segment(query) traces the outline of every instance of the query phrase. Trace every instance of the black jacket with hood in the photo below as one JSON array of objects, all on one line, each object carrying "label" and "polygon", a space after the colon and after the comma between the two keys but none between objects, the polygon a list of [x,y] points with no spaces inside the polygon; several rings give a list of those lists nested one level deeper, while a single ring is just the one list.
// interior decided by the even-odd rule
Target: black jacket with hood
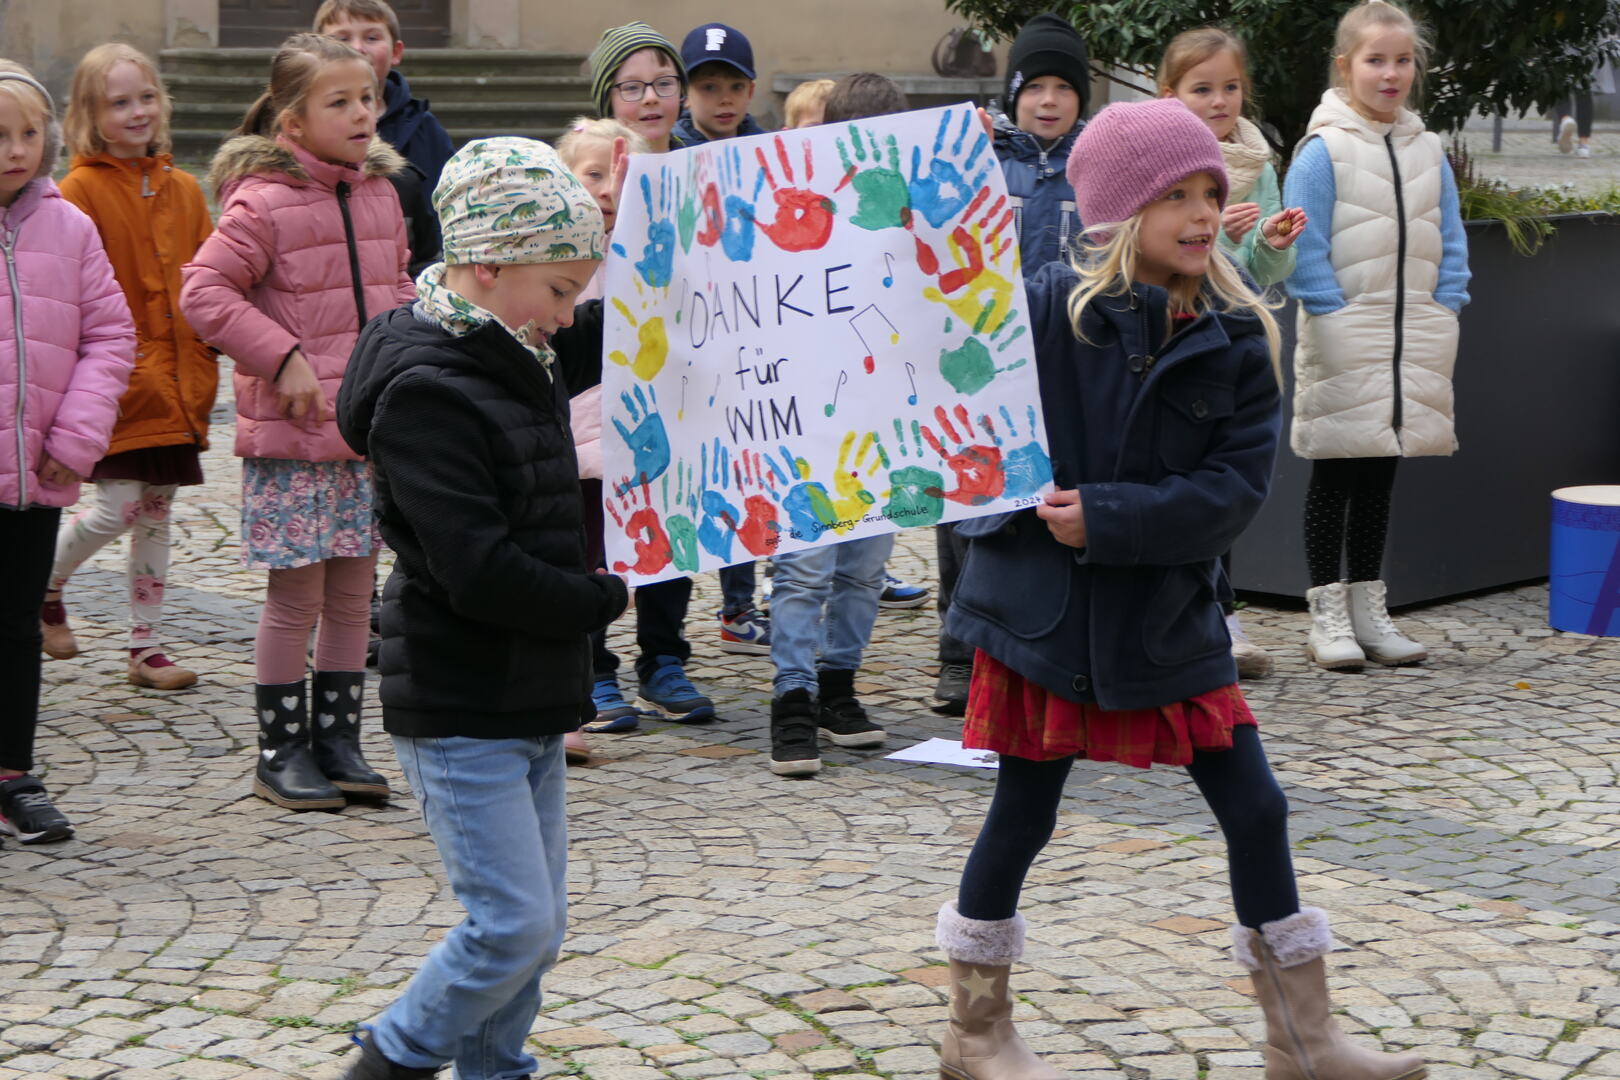
[{"label": "black jacket with hood", "polygon": [[[497,322],[458,338],[418,316],[412,305],[373,318],[356,344],[337,403],[338,425],[349,445],[372,460],[376,475],[376,511],[381,531],[398,558],[383,593],[379,658],[384,728],[392,734],[415,737],[513,738],[563,734],[593,712],[588,635],[625,611],[629,595],[621,578],[591,573],[585,564],[581,498],[568,415],[570,358],[560,357],[551,374]],[[585,386],[601,362],[581,348],[575,381]]]}]

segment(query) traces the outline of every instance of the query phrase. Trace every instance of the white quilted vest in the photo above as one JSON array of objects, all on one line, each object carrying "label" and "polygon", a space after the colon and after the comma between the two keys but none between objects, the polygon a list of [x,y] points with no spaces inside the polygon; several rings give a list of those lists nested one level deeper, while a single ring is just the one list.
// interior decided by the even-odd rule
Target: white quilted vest
[{"label": "white quilted vest", "polygon": [[1441,213],[1443,153],[1439,137],[1424,130],[1421,119],[1403,108],[1393,125],[1370,121],[1353,110],[1339,90],[1329,89],[1312,115],[1306,139],[1321,137],[1331,157],[1336,193],[1331,225],[1330,261],[1347,305],[1323,316],[1299,312],[1292,449],[1306,459],[1446,455],[1456,451],[1452,380],[1458,341],[1457,315],[1433,298],[1442,256]]}]

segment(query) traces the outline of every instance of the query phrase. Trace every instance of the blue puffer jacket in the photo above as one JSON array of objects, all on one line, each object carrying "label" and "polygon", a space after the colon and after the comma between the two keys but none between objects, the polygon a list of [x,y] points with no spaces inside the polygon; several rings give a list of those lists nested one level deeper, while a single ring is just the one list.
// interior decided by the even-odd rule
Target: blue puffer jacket
[{"label": "blue puffer jacket", "polygon": [[1078,277],[1065,265],[1053,263],[1027,284],[1041,393],[1057,487],[1079,489],[1087,531],[1085,550],[1059,544],[1032,509],[957,523],[971,543],[948,617],[947,630],[1060,697],[1113,709],[1147,708],[1176,702],[1237,681],[1220,603],[1232,595],[1218,562],[1262,505],[1270,480],[1280,428],[1279,394],[1261,325],[1254,316],[1205,313],[1165,342],[1166,290],[1138,285],[1130,296],[1105,297],[1088,306],[1082,328],[1093,346],[1076,339],[1064,308]]},{"label": "blue puffer jacket", "polygon": [[1068,156],[1076,138],[1085,125],[1081,120],[1049,150],[1043,150],[1039,139],[1017,127],[1004,113],[994,115],[994,151],[1001,163],[1017,218],[1023,271],[1026,279],[1034,277],[1046,264],[1064,257],[1068,243],[1080,233],[1081,222],[1075,206],[1075,195],[1065,173]]},{"label": "blue puffer jacket", "polygon": [[[674,138],[679,140],[679,147],[672,141],[672,148],[697,146],[711,140],[698,129],[689,111],[683,110],[672,131]],[[738,128],[737,136],[746,136],[760,134],[766,131],[750,114],[746,114]]]},{"label": "blue puffer jacket", "polygon": [[438,183],[444,165],[457,149],[439,120],[431,113],[428,102],[412,97],[409,84],[398,69],[390,71],[384,87],[385,112],[378,122],[377,134],[424,173],[426,192],[430,198]]}]

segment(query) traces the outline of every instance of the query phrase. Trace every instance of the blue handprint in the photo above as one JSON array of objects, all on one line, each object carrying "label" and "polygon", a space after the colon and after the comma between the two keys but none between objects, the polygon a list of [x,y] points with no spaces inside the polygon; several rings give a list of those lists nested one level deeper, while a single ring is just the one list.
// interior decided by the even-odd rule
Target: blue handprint
[{"label": "blue handprint", "polygon": [[721,154],[720,183],[728,190],[725,200],[725,225],[719,241],[723,249],[734,262],[751,261],[755,238],[754,203],[758,198],[766,178],[763,171],[756,175],[752,198],[745,199],[738,194],[746,180],[740,152],[734,147]]},{"label": "blue handprint", "polygon": [[661,289],[672,281],[674,255],[677,237],[675,224],[671,216],[670,202],[672,186],[668,168],[660,169],[660,190],[656,211],[649,177],[646,173],[641,176],[641,187],[649,216],[648,237],[642,259],[635,264],[644,281],[650,286]]},{"label": "blue handprint", "polygon": [[711,481],[720,485],[721,489],[728,489],[730,480],[729,455],[718,439],[713,440],[713,455],[711,460],[707,444],[701,448],[700,467],[702,520],[698,530],[698,540],[704,549],[723,560],[730,560],[732,543],[740,518],[738,507],[731,503],[721,491],[709,486]]},{"label": "blue handprint", "polygon": [[[1004,496],[1014,498],[1028,497],[1035,494],[1053,480],[1052,466],[1048,455],[1038,442],[1033,440],[1027,444],[1006,453],[1003,462],[1005,481]],[[1018,436],[1018,429],[1007,407],[1003,405],[999,410],[1011,438]],[[980,422],[991,435],[997,446],[1002,446],[1002,439],[996,432],[988,416],[981,415]],[[1037,420],[1034,406],[1026,406],[1028,424],[1032,437],[1037,429]]]},{"label": "blue handprint", "polygon": [[790,534],[793,538],[815,542],[838,519],[833,503],[824,485],[818,482],[808,481],[809,465],[804,459],[795,457],[786,447],[781,447],[781,453],[789,475],[800,482],[790,489],[782,501],[782,507],[789,514]]},{"label": "blue handprint", "polygon": [[[911,175],[908,185],[911,207],[933,227],[940,228],[967,207],[987,178],[995,163],[993,157],[988,158],[971,180],[964,180],[963,170],[972,172],[989,145],[989,138],[980,130],[961,168],[942,157],[952,115],[947,113],[940,120],[927,175],[921,175],[921,147],[914,145],[911,162]],[[950,150],[952,156],[959,155],[970,128],[978,125],[972,109],[964,109],[961,114],[961,124]]]},{"label": "blue handprint", "polygon": [[634,400],[628,391],[620,395],[634,429],[627,429],[624,422],[617,418],[612,422],[619,435],[632,452],[632,470],[630,475],[622,479],[616,487],[617,493],[621,495],[664,474],[671,461],[671,447],[662,417],[657,410],[656,391],[649,386],[645,394],[639,383],[634,389]]}]

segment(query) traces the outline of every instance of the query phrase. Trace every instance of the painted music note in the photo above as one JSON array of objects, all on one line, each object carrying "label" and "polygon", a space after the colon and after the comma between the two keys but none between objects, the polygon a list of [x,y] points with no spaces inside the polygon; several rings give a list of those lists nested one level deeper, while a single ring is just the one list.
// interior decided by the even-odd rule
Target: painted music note
[{"label": "painted music note", "polygon": [[892,287],[894,282],[893,271],[893,258],[892,254],[885,252],[884,257],[886,265],[886,275],[881,282],[885,288]]},{"label": "painted music note", "polygon": [[833,401],[824,407],[825,416],[831,417],[835,414],[839,393],[842,387],[848,380],[847,374],[844,370],[840,370],[838,376],[833,397]]},{"label": "painted music note", "polygon": [[919,398],[915,383],[915,366],[907,360],[904,364],[911,387],[911,393],[908,397],[908,404],[914,406],[918,404]]},{"label": "painted music note", "polygon": [[876,364],[874,350],[857,323],[861,319],[869,313],[873,313],[886,324],[890,332],[889,341],[891,346],[899,342],[899,332],[891,320],[875,305],[869,305],[851,317],[849,321],[864,349],[863,364],[865,372],[871,375],[875,370]]}]

